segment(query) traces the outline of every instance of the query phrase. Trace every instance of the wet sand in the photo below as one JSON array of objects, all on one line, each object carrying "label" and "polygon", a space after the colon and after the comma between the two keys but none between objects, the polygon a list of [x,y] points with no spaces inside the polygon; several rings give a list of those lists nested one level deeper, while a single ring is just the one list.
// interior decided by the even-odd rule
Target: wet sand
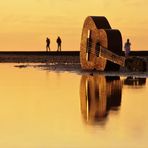
[{"label": "wet sand", "polygon": [[93,76],[94,75],[114,76],[123,76],[124,78],[124,76],[128,77],[126,76],[143,77],[148,77],[148,71],[144,72],[131,72],[124,68],[120,68],[120,70],[118,71],[104,71],[90,70],[92,71],[88,70],[84,70],[82,69],[80,64],[79,63],[67,64],[57,64],[51,63],[53,64],[45,63],[47,64],[41,63],[27,63],[21,64],[17,63],[13,66],[20,69],[25,68],[36,68],[41,70],[45,70],[48,71],[61,73],[66,72],[75,73],[79,75],[86,75],[84,74],[88,75],[88,74]]}]

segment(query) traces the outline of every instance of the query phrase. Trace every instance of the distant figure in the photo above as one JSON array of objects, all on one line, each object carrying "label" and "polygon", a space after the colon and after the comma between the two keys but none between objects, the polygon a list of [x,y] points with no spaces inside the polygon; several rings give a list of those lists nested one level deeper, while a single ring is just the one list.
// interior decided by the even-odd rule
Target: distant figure
[{"label": "distant figure", "polygon": [[62,42],[60,37],[58,36],[57,40],[56,41],[58,46],[57,47],[57,51],[61,51],[61,44]]},{"label": "distant figure", "polygon": [[130,45],[131,47],[131,42],[130,44],[129,39],[127,39],[127,41],[124,46],[125,54],[126,57],[130,55],[129,54],[131,49]]},{"label": "distant figure", "polygon": [[47,53],[49,49],[50,52],[50,40],[47,36],[46,41],[46,51]]}]

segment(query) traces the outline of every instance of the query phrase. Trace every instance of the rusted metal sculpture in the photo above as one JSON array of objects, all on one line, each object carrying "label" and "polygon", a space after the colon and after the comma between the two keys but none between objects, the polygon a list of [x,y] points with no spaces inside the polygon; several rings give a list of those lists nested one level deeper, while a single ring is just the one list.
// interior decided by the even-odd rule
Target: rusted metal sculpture
[{"label": "rusted metal sculpture", "polygon": [[95,69],[103,71],[106,70],[119,70],[120,66],[124,66],[125,59],[124,58],[120,56],[122,51],[122,39],[120,31],[115,29],[111,29],[111,27],[109,23],[105,17],[96,17],[90,16],[88,17],[87,17],[84,23],[82,34],[80,50],[80,60],[82,69],[86,69],[90,70]]}]

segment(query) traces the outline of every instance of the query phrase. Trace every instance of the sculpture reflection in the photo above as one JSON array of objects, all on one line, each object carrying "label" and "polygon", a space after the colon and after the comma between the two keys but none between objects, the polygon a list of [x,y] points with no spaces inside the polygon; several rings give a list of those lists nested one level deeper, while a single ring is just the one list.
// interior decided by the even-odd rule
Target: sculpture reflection
[{"label": "sculpture reflection", "polygon": [[105,120],[107,116],[110,109],[118,110],[120,106],[121,103],[122,83],[120,80],[120,77],[108,77],[98,75],[94,76],[90,75],[83,75],[81,79],[80,90],[81,109],[82,115],[86,122],[87,123],[93,124],[94,123],[99,123],[99,121]]},{"label": "sculpture reflection", "polygon": [[139,78],[141,77],[136,77],[131,76],[127,77],[124,81],[125,86],[126,85],[133,86],[137,87],[135,86],[142,86],[146,85],[146,78],[141,78],[143,77]]}]

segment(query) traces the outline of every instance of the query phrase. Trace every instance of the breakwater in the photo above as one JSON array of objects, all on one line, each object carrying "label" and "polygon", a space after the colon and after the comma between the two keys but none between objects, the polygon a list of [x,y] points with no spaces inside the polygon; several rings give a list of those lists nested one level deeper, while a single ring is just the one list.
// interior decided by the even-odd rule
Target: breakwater
[{"label": "breakwater", "polygon": [[[25,67],[27,66],[22,63],[42,63],[45,65],[44,68],[56,69],[59,68],[60,70],[64,68],[64,69],[68,70],[81,69],[80,62],[80,52],[78,51],[63,51],[59,52],[55,51],[48,52],[36,51],[0,51],[0,63],[21,63],[24,65],[19,65],[18,67]],[[132,51],[130,54],[129,58],[132,57],[139,57],[143,59],[146,63],[146,68],[145,68],[148,72],[148,51]],[[120,67],[120,71],[126,71],[126,68],[124,67]],[[124,56],[124,52],[122,52],[122,56]]]},{"label": "breakwater", "polygon": [[[80,52],[78,51],[63,51],[59,52],[55,51],[46,52],[38,51],[0,51],[0,62],[3,63],[80,63],[80,57],[79,59]],[[142,57],[146,59],[147,62],[148,60],[148,51],[132,51],[130,54],[130,56],[137,56]],[[124,56],[124,52],[122,52],[122,56]]]},{"label": "breakwater", "polygon": [[48,52],[32,51],[1,51],[0,54],[0,62],[3,63],[80,63],[79,55],[79,51],[64,51],[60,52],[54,51]]}]

